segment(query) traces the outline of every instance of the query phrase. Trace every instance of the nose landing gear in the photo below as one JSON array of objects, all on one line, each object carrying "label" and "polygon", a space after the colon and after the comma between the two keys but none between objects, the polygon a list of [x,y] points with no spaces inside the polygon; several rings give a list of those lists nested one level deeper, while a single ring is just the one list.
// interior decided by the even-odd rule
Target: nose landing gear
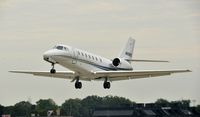
[{"label": "nose landing gear", "polygon": [[50,71],[51,74],[55,74],[56,72],[56,70],[54,68],[54,63],[52,63],[52,69]]}]

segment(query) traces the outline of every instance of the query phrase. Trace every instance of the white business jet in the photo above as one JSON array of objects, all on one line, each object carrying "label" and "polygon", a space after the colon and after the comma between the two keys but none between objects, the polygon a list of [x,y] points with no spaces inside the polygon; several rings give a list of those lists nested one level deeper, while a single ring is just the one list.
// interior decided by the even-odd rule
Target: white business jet
[{"label": "white business jet", "polygon": [[[64,45],[60,44],[57,45],[51,49],[45,52],[43,56],[44,60],[52,64],[52,69],[49,71],[11,71],[9,72],[32,74],[37,76],[41,76],[57,78],[70,79],[75,82],[75,88],[79,90],[82,86],[82,82],[81,84],[80,80],[86,81],[97,80],[102,80],[104,81],[103,86],[105,89],[109,89],[111,85],[110,82],[114,81],[132,79],[144,78],[161,76],[173,74],[172,73],[190,72],[190,70],[133,70],[133,68],[131,64],[132,61],[143,62],[167,62],[169,61],[153,60],[144,60],[132,59],[133,52],[135,41],[134,39],[130,38],[129,38],[125,46],[122,50],[119,56],[111,60],[95,54],[90,53],[86,51],[69,46]],[[55,64],[58,64],[71,70],[73,71],[56,71],[54,67]]]}]

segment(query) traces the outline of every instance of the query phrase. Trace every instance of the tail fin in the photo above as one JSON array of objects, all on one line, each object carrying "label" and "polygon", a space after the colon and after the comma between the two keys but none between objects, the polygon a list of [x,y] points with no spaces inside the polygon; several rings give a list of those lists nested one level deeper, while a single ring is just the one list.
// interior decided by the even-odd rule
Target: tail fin
[{"label": "tail fin", "polygon": [[131,37],[130,37],[127,42],[125,46],[121,52],[119,56],[119,58],[128,59],[132,59],[133,52],[135,43],[135,39],[134,39]]}]

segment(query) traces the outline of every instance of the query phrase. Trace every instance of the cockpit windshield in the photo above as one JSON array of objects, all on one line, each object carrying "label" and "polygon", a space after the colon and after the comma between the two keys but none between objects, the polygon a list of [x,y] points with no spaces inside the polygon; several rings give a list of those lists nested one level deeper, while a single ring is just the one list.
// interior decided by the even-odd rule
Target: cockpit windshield
[{"label": "cockpit windshield", "polygon": [[63,46],[56,46],[56,49],[61,50],[63,50]]},{"label": "cockpit windshield", "polygon": [[59,45],[56,46],[52,49],[55,49],[68,51],[70,50],[66,47]]}]

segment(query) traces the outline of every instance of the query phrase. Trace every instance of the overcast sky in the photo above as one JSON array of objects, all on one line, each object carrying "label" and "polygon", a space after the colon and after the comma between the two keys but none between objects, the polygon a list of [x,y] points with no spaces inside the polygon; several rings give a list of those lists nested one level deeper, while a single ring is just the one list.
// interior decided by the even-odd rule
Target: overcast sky
[{"label": "overcast sky", "polygon": [[[66,99],[73,98],[83,98],[90,95],[106,96],[107,95],[122,96],[137,102],[153,102],[159,98],[164,98],[170,101],[175,100],[187,99],[196,100],[196,104],[200,104],[200,96],[199,92],[200,86],[200,9],[200,0],[106,0],[29,0],[0,0],[0,84],[0,104],[5,105],[12,105],[20,101],[28,100],[34,103],[40,99],[52,98],[59,105],[63,103]],[[83,82],[83,88],[80,90],[76,90],[73,83],[68,80],[38,77],[30,75],[20,74],[14,74],[7,72],[10,70],[48,70],[51,68],[50,64],[44,61],[42,57],[43,53],[58,43],[69,45],[112,59],[117,56],[126,41],[131,36],[136,39],[136,45],[134,54],[134,58],[145,59],[154,59],[169,60],[171,63],[133,63],[133,67],[138,70],[147,69],[161,70],[170,69],[191,69],[193,72],[149,79],[130,80],[117,82],[112,82],[112,87],[108,90],[104,90],[102,86],[103,82]],[[66,69],[56,65],[56,70],[64,70]]]}]

